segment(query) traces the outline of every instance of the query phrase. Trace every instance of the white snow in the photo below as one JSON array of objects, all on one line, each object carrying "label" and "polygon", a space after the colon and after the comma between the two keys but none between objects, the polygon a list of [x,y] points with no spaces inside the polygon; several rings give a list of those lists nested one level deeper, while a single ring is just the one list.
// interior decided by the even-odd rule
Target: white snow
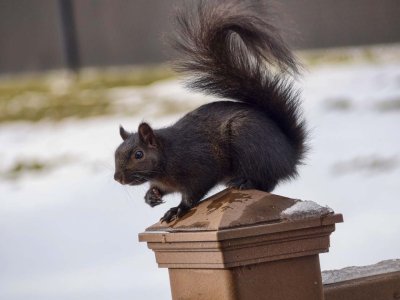
[{"label": "white snow", "polygon": [[327,271],[322,272],[322,279],[324,284],[329,284],[367,277],[384,274],[395,272],[400,272],[400,259],[394,259],[390,260],[383,261],[373,265],[363,266],[357,266],[347,267],[339,270],[335,270]]},{"label": "white snow", "polygon": [[[111,116],[82,120],[71,119],[56,123],[46,122],[0,124],[0,299],[14,300],[79,299],[171,299],[167,269],[158,269],[153,254],[145,244],[137,242],[137,234],[158,220],[168,208],[177,204],[178,196],[168,196],[166,204],[152,209],[143,202],[146,186],[128,187],[118,185],[113,179],[113,153],[120,140],[118,133],[119,123],[132,131],[143,118],[157,128],[173,123],[187,109],[188,102],[194,107],[210,99],[183,91],[176,80],[157,83],[147,88],[109,91],[124,110],[132,104],[137,113],[131,117]],[[400,135],[400,60],[385,62],[377,62],[342,65],[325,65],[311,68],[302,82],[305,114],[310,130],[310,151],[304,166],[299,167],[300,176],[295,180],[281,185],[273,192],[297,199],[310,199],[316,203],[300,203],[289,209],[289,215],[331,207],[335,212],[343,214],[345,222],[337,225],[332,235],[330,252],[320,256],[322,269],[337,269],[352,265],[365,265],[400,257],[400,200]],[[3,177],[4,172],[21,160],[26,161],[34,160],[58,163],[43,172],[28,172],[13,181]],[[178,102],[179,114],[160,117],[161,98],[170,94],[169,100]],[[146,109],[139,109],[142,103],[147,103]]]},{"label": "white snow", "polygon": [[328,207],[324,207],[312,201],[298,201],[290,207],[281,212],[281,216],[283,219],[294,220],[304,219],[323,216],[333,213],[333,210]]}]

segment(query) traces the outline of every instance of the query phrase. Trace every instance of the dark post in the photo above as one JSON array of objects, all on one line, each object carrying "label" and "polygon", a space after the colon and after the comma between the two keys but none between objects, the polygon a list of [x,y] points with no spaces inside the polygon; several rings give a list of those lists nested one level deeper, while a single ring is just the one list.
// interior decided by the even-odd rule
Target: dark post
[{"label": "dark post", "polygon": [[61,17],[61,21],[62,35],[67,66],[71,70],[76,72],[79,70],[80,66],[79,48],[78,41],[76,26],[75,22],[73,4],[73,0],[59,0],[59,4]]}]

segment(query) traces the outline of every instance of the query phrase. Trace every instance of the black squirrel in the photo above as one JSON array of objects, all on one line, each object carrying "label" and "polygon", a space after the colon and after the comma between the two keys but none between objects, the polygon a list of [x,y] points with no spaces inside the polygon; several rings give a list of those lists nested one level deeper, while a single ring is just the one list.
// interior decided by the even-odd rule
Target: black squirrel
[{"label": "black squirrel", "polygon": [[305,142],[306,138],[305,122],[301,115],[298,94],[293,87],[291,78],[299,73],[299,66],[294,56],[283,41],[276,28],[266,20],[260,2],[251,4],[247,1],[217,1],[196,1],[194,9],[183,9],[177,13],[177,30],[172,42],[180,57],[175,63],[175,70],[189,76],[188,88],[235,101],[217,101],[202,106],[188,113],[172,126],[155,130],[147,123],[140,123],[137,133],[129,133],[121,125],[120,132],[123,141],[115,153],[115,179],[122,184],[135,185],[150,181],[150,187],[145,196],[145,201],[152,207],[163,203],[162,197],[169,193],[178,192],[183,195],[179,205],[168,210],[160,220],[168,222],[183,215],[200,201],[205,194],[218,183],[223,183],[232,188],[241,189],[256,189],[271,192],[279,181],[292,178],[297,175],[297,165],[301,163],[306,150]]}]

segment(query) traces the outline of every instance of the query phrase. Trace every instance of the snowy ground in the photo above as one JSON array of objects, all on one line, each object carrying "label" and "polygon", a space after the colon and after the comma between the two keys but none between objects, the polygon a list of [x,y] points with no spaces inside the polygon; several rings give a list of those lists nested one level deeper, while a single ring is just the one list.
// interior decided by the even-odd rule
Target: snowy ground
[{"label": "snowy ground", "polygon": [[[88,119],[68,119],[58,122],[43,121],[37,123],[19,122],[0,124],[0,299],[10,300],[83,299],[170,299],[168,276],[166,269],[158,269],[152,252],[145,245],[137,242],[137,234],[158,220],[167,208],[176,204],[178,200],[171,196],[166,204],[153,209],[143,203],[145,187],[123,187],[113,181],[113,151],[119,143],[118,128],[119,123],[132,129],[144,118],[156,127],[169,125],[183,113],[205,101],[201,95],[190,95],[181,89],[176,80],[157,82],[149,87],[111,89],[110,93],[121,107],[138,107],[138,113],[131,117],[118,114]],[[311,150],[297,180],[280,185],[274,192],[290,197],[312,200],[344,214],[345,223],[339,225],[332,237],[330,253],[321,255],[322,269],[334,269],[354,265],[372,264],[382,260],[400,258],[400,133],[400,60],[390,60],[339,64],[320,64],[309,69],[302,82],[305,113],[311,132]],[[179,113],[165,112],[165,97],[173,102]],[[22,172],[12,172],[28,162],[38,165]],[[152,104],[143,106],[143,99]]]}]

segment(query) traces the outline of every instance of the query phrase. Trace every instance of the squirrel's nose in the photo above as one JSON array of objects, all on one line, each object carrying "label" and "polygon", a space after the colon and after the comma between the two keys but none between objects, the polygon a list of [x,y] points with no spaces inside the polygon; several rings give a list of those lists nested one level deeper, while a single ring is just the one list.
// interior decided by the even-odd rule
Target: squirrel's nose
[{"label": "squirrel's nose", "polygon": [[115,172],[114,176],[114,180],[115,180],[120,183],[122,184],[123,182],[123,176],[121,172]]}]

